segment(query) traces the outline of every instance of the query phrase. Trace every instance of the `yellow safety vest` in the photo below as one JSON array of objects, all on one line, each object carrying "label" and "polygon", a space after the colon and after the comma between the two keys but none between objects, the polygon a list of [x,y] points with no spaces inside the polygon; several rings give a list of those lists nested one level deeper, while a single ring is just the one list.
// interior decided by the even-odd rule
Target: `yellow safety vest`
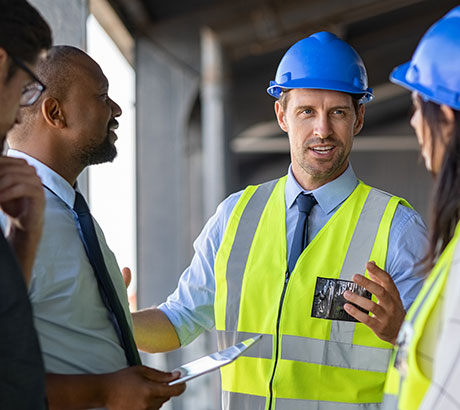
[{"label": "yellow safety vest", "polygon": [[378,409],[383,397],[383,388],[392,345],[381,340],[366,326],[360,323],[327,320],[310,317],[317,277],[351,279],[354,273],[364,273],[366,261],[373,260],[381,267],[385,266],[390,226],[398,203],[409,206],[406,201],[360,183],[301,254],[291,275],[287,274],[285,188],[286,176],[279,180],[246,188],[232,213],[215,260],[216,291],[215,302],[215,317],[219,348],[224,348],[256,334],[265,335],[247,354],[221,370],[224,410],[343,409],[343,403],[347,403],[347,410]]},{"label": "yellow safety vest", "polygon": [[444,288],[448,275],[455,251],[458,245],[460,237],[460,224],[458,224],[453,238],[446,247],[426,281],[423,287],[407,314],[398,336],[398,342],[391,358],[385,388],[384,410],[414,410],[418,409],[429,387],[431,381],[422,373],[417,360],[417,348],[428,320]]}]

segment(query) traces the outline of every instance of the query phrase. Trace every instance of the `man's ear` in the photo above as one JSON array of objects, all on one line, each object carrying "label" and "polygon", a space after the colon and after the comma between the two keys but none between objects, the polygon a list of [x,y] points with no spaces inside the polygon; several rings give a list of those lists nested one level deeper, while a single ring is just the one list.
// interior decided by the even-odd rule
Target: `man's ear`
[{"label": "man's ear", "polygon": [[276,101],[274,105],[274,108],[278,123],[280,127],[283,131],[288,132],[288,128],[287,124],[284,110],[280,102]]},{"label": "man's ear", "polygon": [[356,136],[362,130],[364,123],[364,119],[365,109],[364,104],[360,104],[358,108],[357,117],[354,126],[353,132],[353,136]]},{"label": "man's ear", "polygon": [[64,114],[59,100],[53,97],[46,97],[43,101],[41,105],[41,112],[43,117],[45,121],[50,127],[55,128],[64,128],[66,125],[65,115]]}]

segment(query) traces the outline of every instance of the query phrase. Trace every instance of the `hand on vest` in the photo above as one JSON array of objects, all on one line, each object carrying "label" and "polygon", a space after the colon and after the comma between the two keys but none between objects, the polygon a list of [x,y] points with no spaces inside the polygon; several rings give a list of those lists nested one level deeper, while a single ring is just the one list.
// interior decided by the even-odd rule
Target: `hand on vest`
[{"label": "hand on vest", "polygon": [[353,281],[363,287],[376,296],[378,303],[355,294],[349,291],[344,292],[344,297],[349,301],[369,311],[372,315],[367,315],[349,303],[344,305],[346,312],[370,328],[377,336],[383,340],[394,344],[400,328],[405,316],[405,311],[397,288],[389,274],[376,266],[375,262],[368,262],[366,268],[369,273],[371,280],[359,274],[353,275]]},{"label": "hand on vest", "polygon": [[185,383],[172,386],[168,386],[168,382],[177,379],[178,374],[167,373],[144,366],[133,366],[110,374],[106,384],[107,399],[105,405],[110,410],[156,410],[160,408],[164,402],[168,401],[171,396],[177,396],[183,393],[185,389]]}]

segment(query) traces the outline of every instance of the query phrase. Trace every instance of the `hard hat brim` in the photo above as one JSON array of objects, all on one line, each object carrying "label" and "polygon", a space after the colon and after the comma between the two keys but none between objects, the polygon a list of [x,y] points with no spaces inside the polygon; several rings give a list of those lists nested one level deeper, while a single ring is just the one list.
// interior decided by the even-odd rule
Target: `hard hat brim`
[{"label": "hard hat brim", "polygon": [[407,81],[407,73],[411,66],[411,61],[400,65],[395,68],[390,75],[390,81],[407,89],[411,91],[415,91],[426,101],[428,100],[440,105],[442,104],[446,104],[457,110],[460,110],[460,101],[458,104],[452,103],[448,103],[441,99],[436,97],[431,90],[425,87],[418,83]]},{"label": "hard hat brim", "polygon": [[408,70],[410,66],[410,62],[406,62],[406,63],[400,65],[394,68],[390,75],[390,80],[394,83],[403,87],[411,91],[417,90],[416,89],[416,85],[407,81],[406,79],[406,75]]},{"label": "hard hat brim", "polygon": [[310,84],[305,84],[305,82],[298,86],[291,84],[288,86],[281,86],[277,84],[273,84],[267,88],[267,93],[273,97],[280,98],[283,89],[289,90],[290,89],[318,89],[323,90],[336,91],[345,93],[350,94],[362,95],[362,98],[360,100],[361,103],[366,103],[373,100],[374,96],[372,93],[371,87],[364,91],[357,88],[352,89],[349,87],[338,84],[330,85],[331,81],[329,81],[327,85],[325,84],[318,84],[318,81],[315,81]]}]

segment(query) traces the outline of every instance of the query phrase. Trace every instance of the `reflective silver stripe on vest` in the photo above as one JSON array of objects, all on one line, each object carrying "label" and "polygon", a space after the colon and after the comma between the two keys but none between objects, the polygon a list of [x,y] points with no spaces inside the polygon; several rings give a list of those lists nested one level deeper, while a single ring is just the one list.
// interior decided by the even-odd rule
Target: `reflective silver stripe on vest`
[{"label": "reflective silver stripe on vest", "polygon": [[274,180],[260,185],[249,200],[243,212],[238,226],[233,244],[227,264],[227,277],[232,279],[227,281],[227,300],[225,318],[225,326],[226,330],[237,330],[242,283],[248,256],[255,233],[261,216],[269,198],[278,180]]},{"label": "reflective silver stripe on vest", "polygon": [[[381,404],[379,403],[345,403],[326,401],[291,399],[277,398],[275,408],[277,410],[380,410]],[[222,406],[223,410],[265,410],[266,398],[260,396],[222,391]]]},{"label": "reflective silver stripe on vest", "polygon": [[222,391],[222,406],[223,410],[264,410],[266,402],[266,397],[237,393],[225,391]]},{"label": "reflective silver stripe on vest", "polygon": [[389,394],[384,394],[384,398],[381,410],[398,410],[398,405],[399,397],[395,395]]},{"label": "reflective silver stripe on vest", "polygon": [[372,188],[369,193],[364,205],[351,240],[342,268],[339,279],[351,280],[354,273],[364,273],[365,265],[369,260],[374,244],[381,221],[391,196],[388,194],[374,188]]},{"label": "reflective silver stripe on vest", "polygon": [[390,349],[386,349],[328,341],[297,336],[282,335],[281,359],[312,363],[344,368],[386,373],[388,367],[388,363],[392,352]]},{"label": "reflective silver stripe on vest", "polygon": [[[357,223],[347,251],[339,278],[345,280],[351,280],[354,273],[364,273],[366,263],[368,262],[373,248],[379,227],[386,208],[391,197],[390,195],[372,187],[369,193]],[[346,322],[333,320],[331,327],[330,340],[333,341],[352,344],[355,326],[355,322]]]},{"label": "reflective silver stripe on vest", "polygon": [[[263,358],[268,359],[272,359],[273,353],[273,335],[265,334],[255,345],[250,347],[247,351],[242,354],[242,356],[249,357]],[[258,333],[241,332],[229,331],[219,331],[218,329],[217,334],[218,349],[220,350],[224,349],[249,338],[259,335]]]},{"label": "reflective silver stripe on vest", "polygon": [[317,401],[294,399],[283,399],[277,398],[275,408],[277,410],[380,410],[381,403],[345,403],[326,401]]}]

